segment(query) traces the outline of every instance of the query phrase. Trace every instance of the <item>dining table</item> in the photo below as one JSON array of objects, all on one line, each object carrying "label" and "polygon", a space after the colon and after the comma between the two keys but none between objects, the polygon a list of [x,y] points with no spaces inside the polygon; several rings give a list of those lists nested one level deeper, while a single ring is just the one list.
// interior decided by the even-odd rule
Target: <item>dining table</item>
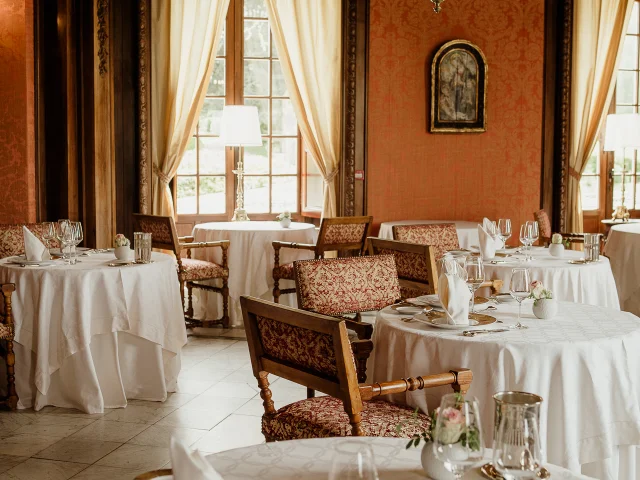
[{"label": "dining table", "polygon": [[378,235],[380,238],[393,240],[393,226],[400,225],[408,225],[448,223],[455,223],[457,233],[460,246],[460,248],[468,249],[479,245],[479,240],[477,228],[479,223],[475,222],[444,220],[404,220],[400,221],[390,221],[381,223]]},{"label": "dining table", "polygon": [[[542,396],[540,431],[548,462],[602,480],[637,480],[640,476],[640,402],[640,318],[630,313],[605,307],[558,301],[558,313],[550,320],[539,320],[532,315],[532,300],[525,300],[522,307],[522,323],[526,329],[516,328],[517,303],[499,303],[495,309],[477,304],[478,313],[492,317],[493,323],[480,327],[442,325],[434,326],[422,317],[408,316],[388,307],[376,314],[372,354],[368,361],[367,381],[373,383],[449,371],[455,368],[470,368],[474,377],[468,393],[479,400],[482,425],[492,425],[494,409],[493,394],[502,391],[524,391]],[[415,407],[426,413],[439,406],[440,398],[451,390],[443,387],[391,395],[390,400]],[[465,336],[462,332],[479,328],[485,330],[504,330]],[[484,428],[485,441],[491,442],[493,433],[491,428]]]},{"label": "dining table", "polygon": [[[274,284],[272,274],[275,259],[272,241],[279,241],[314,244],[317,238],[317,232],[315,226],[309,223],[293,222],[286,229],[277,221],[242,221],[238,222],[213,222],[194,225],[192,235],[196,242],[223,240],[230,240],[228,254],[229,276],[229,307],[230,327],[243,325],[240,296],[248,295],[273,301],[272,291]],[[220,295],[195,288],[193,295],[195,318],[219,319],[222,314],[222,304]],[[280,265],[298,260],[311,259],[315,256],[312,250],[280,249]],[[193,258],[218,263],[222,261],[220,249],[209,249],[203,248],[193,250]],[[284,295],[280,297],[280,304],[297,307],[296,295]],[[281,280],[281,288],[290,288],[295,286],[291,280]]]},{"label": "dining table", "polygon": [[174,391],[181,365],[180,353],[187,340],[175,260],[173,256],[154,251],[148,264],[117,263],[113,252],[94,253],[85,249],[75,264],[67,264],[61,259],[33,266],[23,266],[8,258],[0,259],[0,283],[14,283],[16,287],[11,301],[15,327],[16,385],[20,408],[32,407],[37,411],[48,405],[78,409],[88,413],[103,413],[105,408],[126,407],[128,399],[165,401],[168,393]]},{"label": "dining table", "polygon": [[611,228],[605,248],[605,252],[609,259],[617,288],[621,309],[640,316],[640,223],[628,223],[623,225],[616,225]]}]

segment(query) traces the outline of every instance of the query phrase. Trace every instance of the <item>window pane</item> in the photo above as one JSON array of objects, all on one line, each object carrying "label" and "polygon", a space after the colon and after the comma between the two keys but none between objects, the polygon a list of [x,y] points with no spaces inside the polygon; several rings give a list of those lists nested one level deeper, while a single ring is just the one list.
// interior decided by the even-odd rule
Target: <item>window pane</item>
[{"label": "window pane", "polygon": [[191,174],[196,174],[197,172],[196,140],[193,136],[189,141],[185,152],[180,163],[177,173],[178,175]]},{"label": "window pane", "polygon": [[244,147],[244,169],[247,174],[269,174],[269,159],[268,155],[269,143],[268,139],[263,139],[263,147]]},{"label": "window pane", "polygon": [[244,17],[263,18],[267,18],[267,11],[266,6],[264,0],[244,0]]},{"label": "window pane", "polygon": [[225,194],[225,177],[221,176],[201,176],[199,180],[200,182],[200,213],[225,213],[225,205],[226,201]]},{"label": "window pane", "polygon": [[269,176],[249,176],[244,178],[245,204],[245,208],[248,213],[269,213]]},{"label": "window pane", "polygon": [[[626,173],[632,173],[632,169],[634,149],[625,149],[624,169]],[[614,155],[614,173],[622,173],[623,169],[623,163],[622,150],[617,150]]]},{"label": "window pane", "polygon": [[225,67],[226,59],[216,59],[215,61],[213,70],[207,91],[207,95],[214,96],[225,96]]},{"label": "window pane", "polygon": [[201,137],[200,140],[199,150],[200,164],[200,174],[225,174],[225,147],[219,143],[219,138],[213,138]]},{"label": "window pane", "polygon": [[225,56],[226,54],[226,26],[223,26],[220,39],[216,53],[216,56]]},{"label": "window pane", "polygon": [[296,138],[274,138],[272,141],[272,174],[297,174],[298,169],[297,146],[298,143]]},{"label": "window pane", "polygon": [[269,96],[269,60],[244,60],[244,96]]},{"label": "window pane", "polygon": [[244,57],[269,57],[269,51],[270,47],[269,42],[270,37],[269,32],[269,25],[267,20],[244,20]]},{"label": "window pane", "polygon": [[193,214],[197,213],[196,184],[196,177],[183,177],[177,176],[177,210],[179,214]]},{"label": "window pane", "polygon": [[580,181],[581,201],[583,210],[597,210],[599,203],[599,176],[583,176]]},{"label": "window pane", "polygon": [[275,44],[275,40],[274,42],[272,38],[271,45],[271,54],[272,58],[279,58],[279,57],[276,45]]},{"label": "window pane", "polygon": [[[613,206],[614,208],[622,204],[622,175],[614,175],[613,180]],[[633,187],[633,176],[625,176],[625,206],[631,208],[632,199],[633,193],[632,189]]]},{"label": "window pane", "polygon": [[616,108],[616,113],[635,113],[635,107],[631,106],[625,106],[617,105]]},{"label": "window pane", "polygon": [[281,66],[280,61],[272,61],[272,96],[287,97],[288,95],[282,70]]},{"label": "window pane", "polygon": [[635,200],[635,204],[634,208],[636,209],[640,209],[640,177],[637,177],[636,180]]},{"label": "window pane", "polygon": [[307,209],[311,209],[322,210],[324,201],[324,186],[322,177],[311,154],[305,151],[303,156],[306,157],[306,194],[305,205]]},{"label": "window pane", "polygon": [[624,42],[620,66],[619,68],[625,70],[630,70],[637,69],[638,63],[638,36],[626,36]]},{"label": "window pane", "polygon": [[272,102],[273,113],[272,116],[272,130],[274,135],[297,135],[297,124],[291,101],[287,99],[285,100],[274,100]]},{"label": "window pane", "polygon": [[224,99],[205,99],[199,118],[198,133],[201,134],[209,134],[220,135],[220,127],[222,112],[224,105]]},{"label": "window pane", "polygon": [[638,33],[638,30],[639,8],[638,2],[634,2],[633,8],[632,12],[627,31],[627,33]]},{"label": "window pane", "polygon": [[616,101],[617,104],[635,104],[636,84],[636,73],[627,71],[619,71],[617,80]]},{"label": "window pane", "polygon": [[273,186],[272,187],[272,199],[271,212],[278,213],[287,210],[291,212],[297,211],[297,176],[287,176],[285,177],[272,177]]},{"label": "window pane", "polygon": [[583,175],[591,175],[598,174],[598,161],[599,153],[600,149],[599,142],[596,143],[589,159],[583,171]]},{"label": "window pane", "polygon": [[247,105],[256,106],[258,109],[260,125],[261,125],[261,132],[264,136],[269,134],[269,99],[248,99],[244,98],[244,104]]}]

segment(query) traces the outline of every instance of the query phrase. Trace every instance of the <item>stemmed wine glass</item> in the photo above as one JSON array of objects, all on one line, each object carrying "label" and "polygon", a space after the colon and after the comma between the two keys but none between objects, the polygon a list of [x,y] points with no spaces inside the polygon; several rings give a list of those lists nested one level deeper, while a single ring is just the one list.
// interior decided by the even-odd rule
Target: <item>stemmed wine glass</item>
[{"label": "stemmed wine glass", "polygon": [[77,264],[77,252],[76,248],[83,240],[83,231],[81,222],[69,222],[72,234],[72,244],[74,248],[72,254],[73,256],[71,264]]},{"label": "stemmed wine glass", "polygon": [[433,435],[433,452],[437,459],[443,462],[445,468],[452,473],[457,480],[461,480],[467,471],[483,460],[484,450],[483,435],[480,420],[478,401],[473,397],[454,393],[443,396],[441,402],[437,416],[435,429]]},{"label": "stemmed wine glass", "polygon": [[59,242],[62,255],[65,263],[71,263],[70,255],[70,251],[69,247],[73,244],[73,234],[70,222],[68,219],[62,219],[55,225],[56,229],[56,237]]},{"label": "stemmed wine glass", "polygon": [[379,480],[373,452],[372,448],[367,444],[363,442],[352,440],[346,440],[338,443],[335,448],[335,453],[328,479],[333,480],[345,479],[348,480]]},{"label": "stemmed wine glass", "polygon": [[497,471],[505,478],[523,479],[536,478],[543,461],[538,419],[534,414],[523,409],[514,409],[504,413],[502,417],[496,433],[496,439],[494,443],[493,464]]},{"label": "stemmed wine glass", "polygon": [[[539,238],[539,229],[538,222],[536,221],[527,221],[527,225],[529,225],[531,229],[530,232],[530,246],[529,250],[533,249],[532,248],[533,243],[537,242]],[[530,253],[529,257],[532,258]]]},{"label": "stemmed wine glass", "polygon": [[532,234],[530,225],[527,223],[521,225],[519,238],[524,247],[523,249],[525,253],[525,261],[529,261],[528,246],[531,241]]},{"label": "stemmed wine glass", "polygon": [[44,240],[49,253],[51,256],[51,241],[55,239],[56,235],[55,226],[53,222],[44,222],[43,231],[43,240]]},{"label": "stemmed wine glass", "polygon": [[518,303],[518,315],[516,327],[520,329],[529,328],[520,323],[521,315],[521,309],[522,301],[531,294],[530,275],[529,270],[525,268],[514,268],[511,273],[510,288],[510,294]]},{"label": "stemmed wine glass", "polygon": [[473,256],[468,258],[465,264],[465,269],[467,273],[467,277],[466,281],[472,294],[471,297],[471,314],[475,313],[475,293],[485,280],[484,266],[482,260],[479,256]]},{"label": "stemmed wine glass", "polygon": [[510,238],[512,234],[511,223],[510,219],[499,219],[497,226],[497,230],[503,243],[503,249],[506,249],[506,241]]}]

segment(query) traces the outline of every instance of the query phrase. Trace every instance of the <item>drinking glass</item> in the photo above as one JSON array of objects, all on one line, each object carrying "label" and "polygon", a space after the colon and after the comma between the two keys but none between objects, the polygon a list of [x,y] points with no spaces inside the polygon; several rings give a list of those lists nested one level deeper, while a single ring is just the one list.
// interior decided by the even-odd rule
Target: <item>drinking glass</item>
[{"label": "drinking glass", "polygon": [[333,480],[343,479],[350,480],[377,480],[379,479],[372,449],[365,441],[346,440],[338,443],[335,448],[335,454],[329,474],[328,479]]},{"label": "drinking glass", "polygon": [[518,315],[516,327],[521,329],[528,328],[520,323],[521,315],[521,307],[522,301],[530,295],[531,291],[530,273],[528,269],[524,268],[514,268],[511,273],[510,288],[510,294],[518,303]]},{"label": "drinking glass", "polygon": [[467,471],[483,460],[484,448],[478,401],[474,397],[453,393],[442,397],[433,437],[433,452],[437,459],[443,462],[445,468],[452,473],[457,480],[461,479]]},{"label": "drinking glass", "polygon": [[584,254],[583,254],[585,262],[594,262],[599,260],[600,240],[600,234],[593,234],[585,233],[584,236]]},{"label": "drinking glass", "polygon": [[55,225],[56,231],[56,237],[60,243],[60,247],[63,258],[65,263],[70,264],[71,262],[70,253],[71,255],[71,247],[73,240],[73,234],[69,219],[62,219]]},{"label": "drinking glass", "polygon": [[537,474],[542,465],[542,452],[538,418],[534,414],[523,409],[518,408],[507,410],[502,416],[497,431],[494,443],[493,464],[497,471],[505,478],[524,479],[537,478]]},{"label": "drinking glass", "polygon": [[499,219],[497,227],[497,230],[502,240],[503,244],[503,249],[506,249],[506,241],[510,238],[512,234],[511,223],[510,219]]},{"label": "drinking glass", "polygon": [[134,241],[135,263],[151,263],[152,233],[134,232]]},{"label": "drinking glass", "polygon": [[[530,249],[531,251],[533,243],[537,242],[539,238],[539,229],[538,222],[536,221],[528,221],[527,224],[531,227],[530,234],[530,239],[531,241],[529,250]],[[530,253],[530,259],[532,258]]]},{"label": "drinking glass", "polygon": [[528,248],[529,243],[531,242],[532,234],[530,225],[527,223],[521,225],[519,238],[524,247],[523,249],[525,253],[525,261],[529,261]]},{"label": "drinking glass", "polygon": [[477,256],[471,256],[466,260],[465,267],[467,275],[467,279],[466,281],[472,294],[471,299],[471,314],[475,313],[475,303],[474,301],[475,293],[485,280],[484,266],[481,258]]},{"label": "drinking glass", "polygon": [[45,222],[43,226],[43,238],[50,255],[51,253],[51,241],[56,239],[56,233],[55,224],[52,222]]},{"label": "drinking glass", "polygon": [[83,231],[82,227],[81,222],[70,222],[70,226],[72,230],[72,239],[73,237],[72,243],[73,247],[72,252],[72,259],[71,264],[77,264],[77,252],[76,248],[83,240]]}]

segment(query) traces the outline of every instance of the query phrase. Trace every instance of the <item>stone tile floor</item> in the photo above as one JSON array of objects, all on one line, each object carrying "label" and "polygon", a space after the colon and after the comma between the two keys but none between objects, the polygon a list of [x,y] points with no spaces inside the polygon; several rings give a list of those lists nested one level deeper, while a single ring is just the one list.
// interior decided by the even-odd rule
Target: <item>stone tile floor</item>
[{"label": "stone tile floor", "polygon": [[[265,442],[260,426],[263,409],[256,381],[252,374],[246,341],[232,338],[189,337],[188,345],[183,349],[182,366],[177,389],[165,402],[131,400],[126,408],[109,410],[101,414],[89,415],[73,409],[47,407],[40,411],[22,410],[15,412],[0,412],[0,480],[100,480],[131,479],[146,471],[169,467],[169,438],[174,435],[206,454]],[[306,397],[306,388],[283,379],[270,378],[276,408]]]}]

